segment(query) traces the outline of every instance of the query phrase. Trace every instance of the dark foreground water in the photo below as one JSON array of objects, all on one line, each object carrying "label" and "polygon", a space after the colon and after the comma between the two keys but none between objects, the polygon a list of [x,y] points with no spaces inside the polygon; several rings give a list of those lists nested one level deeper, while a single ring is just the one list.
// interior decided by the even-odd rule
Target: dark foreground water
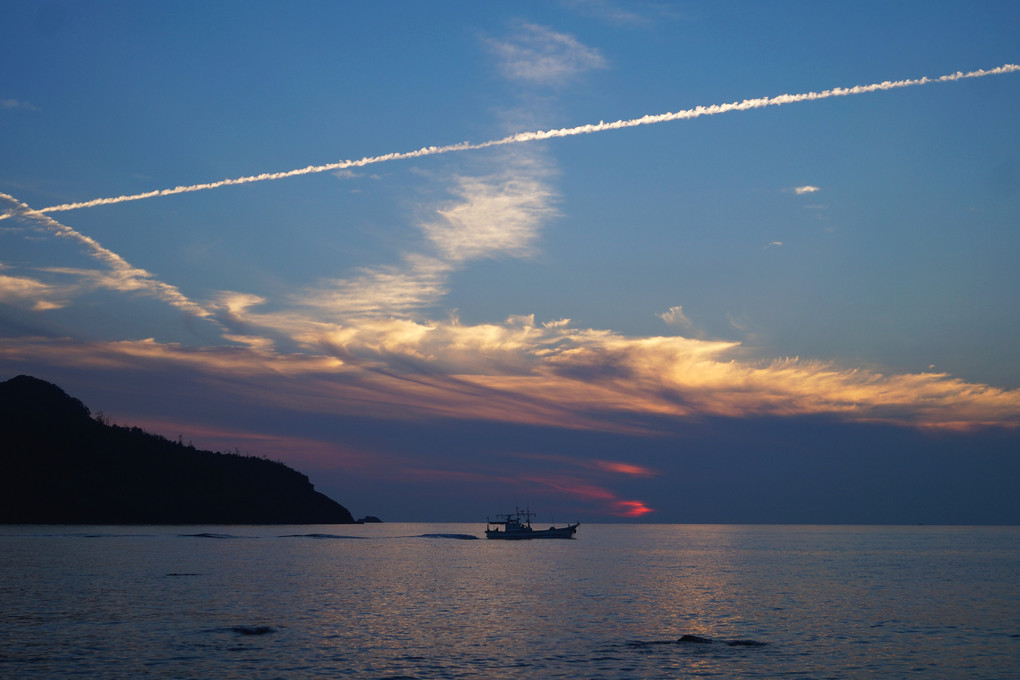
[{"label": "dark foreground water", "polygon": [[[518,542],[480,541],[483,525],[386,524],[358,526],[244,527],[0,527],[0,678],[445,678],[1020,678],[1020,528],[582,525],[575,540]],[[677,642],[685,634],[713,641]]]}]

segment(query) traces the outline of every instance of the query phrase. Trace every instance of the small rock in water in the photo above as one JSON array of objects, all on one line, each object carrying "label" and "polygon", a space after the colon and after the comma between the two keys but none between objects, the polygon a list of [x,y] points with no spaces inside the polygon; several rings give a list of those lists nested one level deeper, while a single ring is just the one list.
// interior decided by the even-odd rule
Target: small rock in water
[{"label": "small rock in water", "polygon": [[712,639],[690,634],[684,634],[676,641],[679,643],[710,643],[714,642]]},{"label": "small rock in water", "polygon": [[[728,646],[735,647],[753,647],[766,646],[766,643],[748,639],[736,639],[738,640],[719,641]],[[677,641],[677,643],[713,643],[717,640],[690,634],[683,634]]]},{"label": "small rock in water", "polygon": [[263,635],[275,632],[275,630],[268,626],[235,626],[232,630],[237,633],[243,635]]}]

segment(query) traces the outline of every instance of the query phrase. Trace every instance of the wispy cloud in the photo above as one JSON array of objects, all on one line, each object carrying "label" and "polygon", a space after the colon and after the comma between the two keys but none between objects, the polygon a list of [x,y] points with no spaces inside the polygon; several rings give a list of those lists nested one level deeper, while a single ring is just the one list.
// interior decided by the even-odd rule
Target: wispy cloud
[{"label": "wispy cloud", "polygon": [[24,101],[13,99],[0,99],[0,109],[12,110],[13,109],[21,109],[31,111],[38,111],[39,109],[31,103]]},{"label": "wispy cloud", "polygon": [[638,518],[655,511],[641,501],[616,501],[614,505],[615,514],[619,516],[631,518]]},{"label": "wispy cloud", "polygon": [[486,44],[499,60],[500,69],[508,79],[543,85],[559,84],[589,70],[605,68],[607,63],[598,50],[584,45],[572,35],[556,32],[546,27],[535,24],[526,24],[508,40],[489,39]]},{"label": "wispy cloud", "polygon": [[[350,318],[420,317],[423,311],[437,304],[446,293],[448,276],[473,260],[506,256],[521,257],[533,254],[542,224],[557,213],[552,205],[555,194],[546,180],[549,170],[531,154],[517,154],[500,157],[501,172],[487,176],[457,176],[452,179],[454,199],[438,206],[418,226],[424,238],[419,252],[405,252],[397,264],[361,268],[354,277],[328,279],[290,296],[288,314],[264,316],[258,321],[249,314],[244,314],[247,323],[264,323],[279,329],[305,328],[298,335],[315,346],[315,336],[330,337],[329,344],[334,344],[336,337],[350,335]],[[245,309],[262,304],[264,300],[246,300]],[[244,309],[234,309],[234,319],[239,320]]]},{"label": "wispy cloud", "polygon": [[340,169],[342,170],[337,170],[333,173],[336,178],[343,180],[350,180],[364,178],[366,177],[375,180],[379,180],[380,176],[376,174],[367,174],[355,172],[354,170],[348,169]]},{"label": "wispy cloud", "polygon": [[655,476],[656,472],[649,468],[637,465],[615,461],[596,460],[592,462],[598,469],[628,476],[643,477]]},{"label": "wispy cloud", "polygon": [[444,260],[418,254],[408,254],[403,259],[402,266],[387,266],[363,268],[358,277],[323,281],[320,285],[292,296],[291,301],[298,307],[316,310],[318,317],[324,320],[339,320],[354,316],[400,315],[434,305],[446,292],[446,278],[452,267]]},{"label": "wispy cloud", "polygon": [[45,311],[67,307],[76,298],[96,290],[108,290],[122,293],[145,292],[152,293],[166,301],[178,301],[176,296],[167,297],[164,291],[159,291],[159,283],[139,275],[136,270],[117,271],[64,267],[45,267],[32,269],[36,277],[0,275],[0,301],[16,304],[27,304],[35,311]]},{"label": "wispy cloud", "polygon": [[523,173],[517,168],[511,168],[496,177],[460,177],[454,192],[459,199],[453,204],[438,210],[438,218],[422,226],[424,232],[445,260],[456,262],[502,255],[520,256],[529,254],[537,237],[540,224],[556,212],[551,205],[553,195],[547,184],[532,173]]},{"label": "wispy cloud", "polygon": [[[597,18],[608,23],[624,26],[645,26],[652,23],[653,19],[633,11],[633,4],[628,4],[626,9],[619,3],[608,0],[566,0],[565,5],[583,14]],[[655,19],[668,15],[668,11],[663,7],[654,7],[650,10],[655,13]]]},{"label": "wispy cloud", "polygon": [[20,276],[12,276],[0,274],[0,302],[8,304],[17,304],[26,305],[35,311],[43,311],[62,308],[68,304],[67,292],[62,286],[55,286],[32,278]]},{"label": "wispy cloud", "polygon": [[666,323],[671,326],[684,327],[689,327],[693,325],[683,312],[682,306],[674,306],[658,316]]},{"label": "wispy cloud", "polygon": [[808,194],[820,191],[820,187],[809,185],[805,185],[803,186],[799,186],[794,188],[794,192],[798,195]]},{"label": "wispy cloud", "polygon": [[[397,152],[280,172],[248,176],[214,182],[181,186],[141,193],[51,206],[38,210],[43,213],[72,210],[225,187],[366,166],[379,163],[450,153],[484,149],[499,146],[552,139],[689,119],[735,111],[744,111],[761,108],[923,85],[1005,74],[1020,71],[1020,65],[1005,64],[994,69],[952,73],[941,76],[883,82],[845,88],[839,87],[819,92],[810,92],[744,100],[739,102],[701,106],[686,110],[606,123],[588,124],[567,128],[518,133],[502,138],[479,143],[464,142],[442,146],[431,146],[408,152]],[[10,214],[1,214],[0,219],[6,219]]]},{"label": "wispy cloud", "polygon": [[53,365],[100,368],[106,370],[132,370],[149,371],[167,369],[190,370],[212,376],[229,376],[235,379],[257,377],[288,376],[335,372],[344,365],[335,357],[305,354],[262,353],[247,347],[216,347],[196,348],[174,343],[161,343],[152,338],[137,340],[91,342],[62,338],[24,337],[0,345],[0,359],[7,361],[45,360]]},{"label": "wispy cloud", "polygon": [[517,454],[514,458],[539,461],[543,463],[550,462],[562,466],[587,469],[614,475],[621,475],[633,477],[651,477],[657,475],[657,471],[650,468],[630,463],[598,459],[590,459],[586,457],[575,457],[559,454]]}]

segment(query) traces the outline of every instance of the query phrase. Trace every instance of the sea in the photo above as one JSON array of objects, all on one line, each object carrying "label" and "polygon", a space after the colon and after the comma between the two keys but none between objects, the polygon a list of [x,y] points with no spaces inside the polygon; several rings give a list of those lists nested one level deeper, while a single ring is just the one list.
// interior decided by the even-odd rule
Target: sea
[{"label": "sea", "polygon": [[582,524],[574,540],[498,541],[482,539],[484,524],[387,523],[359,525],[279,526],[0,526],[0,678],[35,680],[74,678],[274,679],[331,678],[416,679],[449,678],[783,678],[1020,679],[1020,527],[870,526],[777,526]]}]

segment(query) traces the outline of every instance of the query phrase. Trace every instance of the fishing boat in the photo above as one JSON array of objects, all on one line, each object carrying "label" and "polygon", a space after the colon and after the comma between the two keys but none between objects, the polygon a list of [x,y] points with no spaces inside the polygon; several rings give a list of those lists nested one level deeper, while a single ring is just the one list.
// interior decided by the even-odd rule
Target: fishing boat
[{"label": "fishing boat", "polygon": [[485,533],[487,539],[519,540],[556,538],[569,539],[573,537],[579,525],[577,522],[561,527],[552,526],[547,529],[533,529],[531,525],[532,514],[529,509],[523,510],[516,508],[515,513],[499,514],[496,520],[487,519],[487,525]]}]

